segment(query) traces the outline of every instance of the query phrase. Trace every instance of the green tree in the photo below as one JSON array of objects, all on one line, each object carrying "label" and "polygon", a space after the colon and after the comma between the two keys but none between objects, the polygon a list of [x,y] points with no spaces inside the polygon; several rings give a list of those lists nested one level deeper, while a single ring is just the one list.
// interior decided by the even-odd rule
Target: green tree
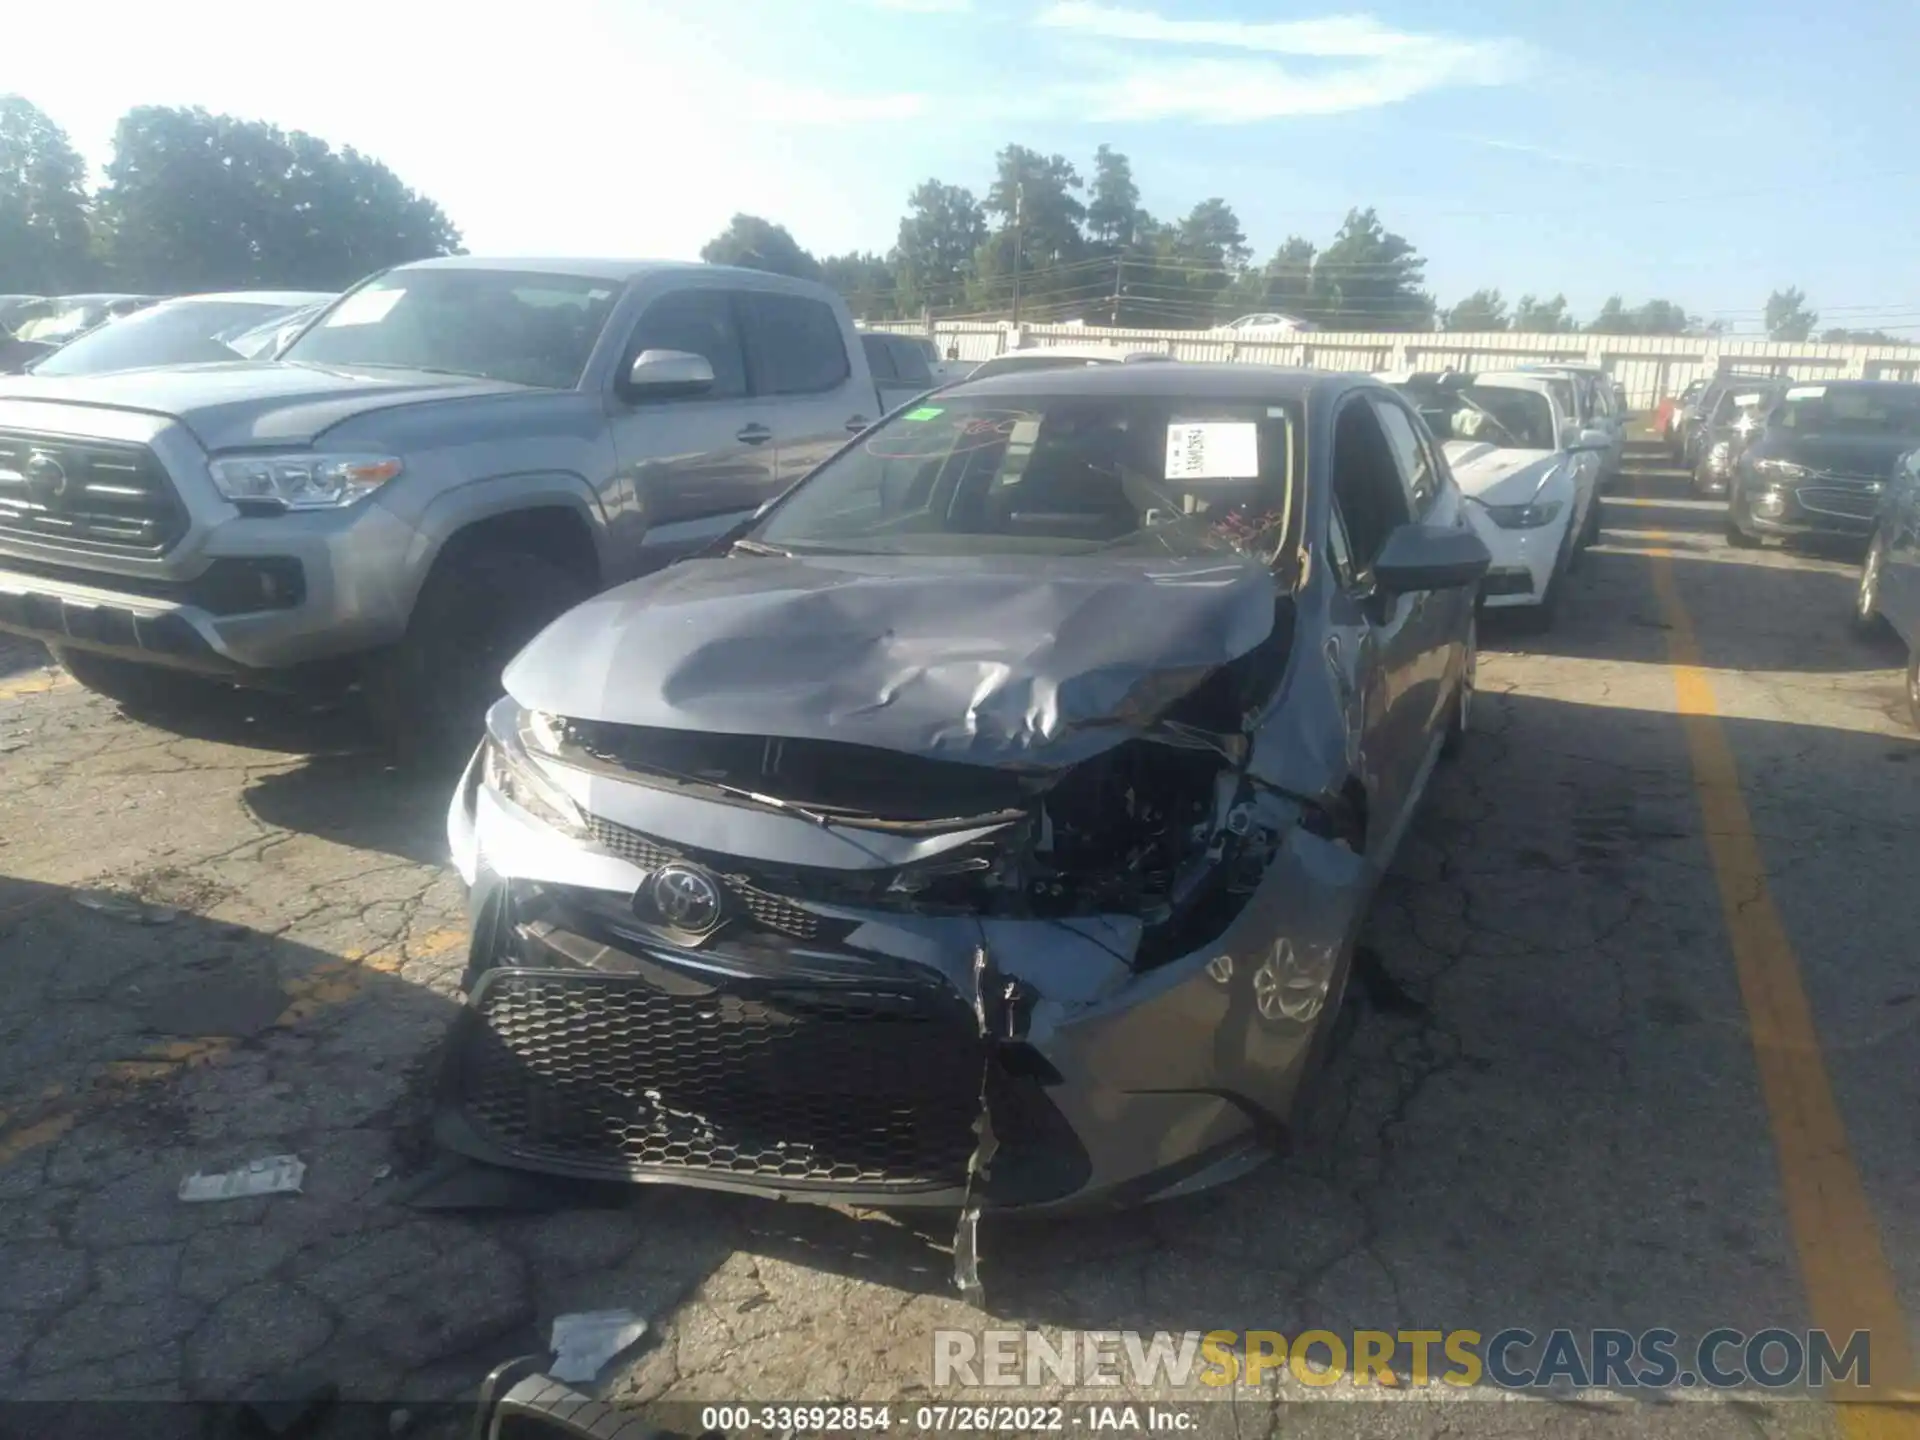
[{"label": "green tree", "polygon": [[175,292],[237,288],[341,288],[392,264],[458,251],[460,235],[437,205],[406,187],[386,166],[351,149],[336,151],[317,137],[195,109],[140,107],[121,118],[99,207],[111,236],[109,256],[118,281],[131,287]]},{"label": "green tree", "polygon": [[1851,329],[1836,327],[1822,332],[1819,338],[1822,342],[1873,345],[1910,345],[1914,343],[1911,339],[1905,339],[1877,329]]},{"label": "green tree", "polygon": [[1609,296],[1596,318],[1587,327],[1587,333],[1621,335],[1684,335],[1696,324],[1678,304],[1667,300],[1655,299],[1629,310],[1619,295]]},{"label": "green tree", "polygon": [[1796,287],[1771,292],[1765,306],[1765,323],[1769,338],[1778,341],[1807,341],[1818,325],[1818,314],[1807,307],[1805,293]]},{"label": "green tree", "polygon": [[64,131],[28,100],[18,95],[0,96],[0,293],[56,293],[83,288],[92,274],[84,165]]},{"label": "green tree", "polygon": [[963,304],[967,279],[975,252],[986,239],[986,222],[982,206],[970,190],[930,179],[911,192],[908,213],[902,220],[891,258],[898,280],[899,303],[903,313],[914,314],[924,307],[948,311]]},{"label": "green tree", "polygon": [[785,227],[755,215],[736,213],[722,232],[707,243],[699,253],[706,263],[743,267],[811,280],[820,276],[820,265],[812,255],[801,247]]},{"label": "green tree", "polygon": [[819,262],[819,279],[842,296],[856,317],[871,320],[891,319],[900,313],[897,280],[892,264],[886,257],[866,252],[850,252],[844,255],[823,257]]},{"label": "green tree", "polygon": [[982,206],[1000,225],[975,252],[969,301],[983,309],[1006,309],[1013,297],[1016,256],[1020,275],[1020,293],[1030,316],[1065,319],[1070,312],[1096,307],[1104,285],[1101,276],[1064,268],[1081,258],[1086,243],[1080,228],[1087,210],[1076,194],[1084,185],[1075,167],[1061,155],[1044,156],[1021,145],[1008,145],[996,156],[996,177]]},{"label": "green tree", "polygon": [[1432,328],[1435,302],[1422,288],[1425,262],[1409,240],[1385,228],[1373,208],[1350,210],[1335,238],[1314,265],[1315,292],[1326,321],[1334,326],[1359,330],[1419,330]]},{"label": "green tree", "polygon": [[1274,311],[1302,318],[1312,318],[1320,310],[1314,288],[1313,269],[1316,253],[1315,245],[1301,237],[1290,236],[1261,269],[1253,273],[1243,291],[1247,298],[1246,312]]},{"label": "green tree", "polygon": [[1139,190],[1133,179],[1128,157],[1101,143],[1096,152],[1094,173],[1086,215],[1087,238],[1095,245],[1107,250],[1122,251],[1134,244],[1142,213],[1139,206]]},{"label": "green tree", "polygon": [[1569,312],[1568,304],[1563,294],[1556,294],[1552,299],[1543,301],[1532,295],[1523,295],[1516,304],[1511,323],[1511,329],[1516,332],[1531,334],[1570,333],[1578,327]]},{"label": "green tree", "polygon": [[1226,317],[1221,312],[1230,306],[1230,296],[1244,272],[1251,253],[1235,212],[1223,198],[1215,197],[1198,203],[1173,232],[1171,249],[1188,307],[1187,322],[1201,326]]},{"label": "green tree", "polygon": [[1479,333],[1505,331],[1508,327],[1507,308],[1499,289],[1483,289],[1473,293],[1445,312],[1441,322],[1443,330],[1462,333]]}]

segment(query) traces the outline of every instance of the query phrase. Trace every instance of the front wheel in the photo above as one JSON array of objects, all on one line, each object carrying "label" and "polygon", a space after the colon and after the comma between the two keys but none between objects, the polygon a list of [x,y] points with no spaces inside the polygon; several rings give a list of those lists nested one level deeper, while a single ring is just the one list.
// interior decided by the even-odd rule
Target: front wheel
[{"label": "front wheel", "polygon": [[1741,528],[1730,507],[1725,522],[1725,537],[1727,544],[1733,548],[1751,550],[1761,548],[1763,541],[1758,537],[1750,535]]},{"label": "front wheel", "polygon": [[368,696],[384,736],[403,760],[429,764],[462,762],[482,735],[486,711],[503,693],[501,677],[506,664],[548,624],[587,596],[587,588],[553,562],[523,551],[485,545],[440,558],[420,591],[404,638],[368,675]]},{"label": "front wheel", "polygon": [[1910,653],[1909,661],[1906,673],[1906,692],[1910,722],[1920,730],[1920,647],[1916,647]]},{"label": "front wheel", "polygon": [[1884,564],[1885,550],[1884,532],[1877,532],[1871,542],[1863,561],[1853,608],[1852,624],[1857,634],[1871,638],[1879,634],[1883,624],[1878,608],[1878,588]]}]

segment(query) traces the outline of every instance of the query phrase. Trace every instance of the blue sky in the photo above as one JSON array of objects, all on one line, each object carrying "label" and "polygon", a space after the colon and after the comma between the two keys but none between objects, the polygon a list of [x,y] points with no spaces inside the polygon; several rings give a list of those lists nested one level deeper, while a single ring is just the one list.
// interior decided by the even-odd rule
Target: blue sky
[{"label": "blue sky", "polygon": [[815,252],[889,246],[908,191],[929,176],[985,190],[995,149],[1011,140],[1089,164],[1101,141],[1130,154],[1147,209],[1172,216],[1215,194],[1230,201],[1261,256],[1295,231],[1323,244],[1349,206],[1371,204],[1429,257],[1429,283],[1444,304],[1480,286],[1566,296],[1585,315],[1616,291],[1634,302],[1657,294],[1751,331],[1770,288],[1800,284],[1828,324],[1877,325],[1920,337],[1913,54],[1920,53],[1920,9],[1908,0],[1842,0],[1841,5],[1484,0],[1452,5],[1286,0],[494,0],[449,23],[445,7],[338,0],[281,35],[257,0],[176,0],[167,6],[114,10],[111,46],[90,6],[30,6],[8,18],[8,53],[44,59],[7,75],[102,165],[115,117],[133,103],[196,104],[306,130],[377,155],[446,208],[475,252],[689,256],[738,209],[780,220]]}]

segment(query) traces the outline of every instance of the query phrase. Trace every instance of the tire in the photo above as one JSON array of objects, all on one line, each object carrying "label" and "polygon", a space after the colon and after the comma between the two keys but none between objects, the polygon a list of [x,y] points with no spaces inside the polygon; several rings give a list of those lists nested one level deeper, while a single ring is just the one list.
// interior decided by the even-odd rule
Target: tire
[{"label": "tire", "polygon": [[1582,550],[1589,548],[1600,540],[1602,531],[1603,517],[1603,501],[1597,489],[1590,505],[1579,544]]},{"label": "tire", "polygon": [[1456,691],[1447,730],[1442,743],[1441,754],[1447,758],[1457,755],[1471,726],[1471,715],[1477,680],[1477,615],[1470,615],[1466,642],[1462,680]]},{"label": "tire", "polygon": [[1764,542],[1760,538],[1747,534],[1740,527],[1730,507],[1725,522],[1725,539],[1730,547],[1738,549],[1753,550],[1761,548]]},{"label": "tire", "polygon": [[1877,602],[1880,577],[1884,565],[1885,549],[1884,533],[1877,530],[1863,559],[1851,619],[1852,629],[1863,638],[1875,638],[1883,632],[1885,621],[1879,613]]},{"label": "tire", "polygon": [[143,664],[74,648],[51,646],[53,656],[80,686],[114,701],[131,715],[174,715],[206,705],[220,695],[224,687],[217,682],[198,675],[161,666]]},{"label": "tire", "polygon": [[1910,653],[1905,682],[1910,721],[1916,729],[1920,729],[1920,647],[1916,647]]},{"label": "tire", "polygon": [[401,760],[418,765],[456,765],[465,761],[482,735],[486,710],[504,693],[499,679],[506,664],[549,623],[589,595],[589,588],[552,562],[523,551],[490,545],[458,549],[439,558],[419,593],[403,640],[375,664],[367,678],[368,698],[383,736]]}]

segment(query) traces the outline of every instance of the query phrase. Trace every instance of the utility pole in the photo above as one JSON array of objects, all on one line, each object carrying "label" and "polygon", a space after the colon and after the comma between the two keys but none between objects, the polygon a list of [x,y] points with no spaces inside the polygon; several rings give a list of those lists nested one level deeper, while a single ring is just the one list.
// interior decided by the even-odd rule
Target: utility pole
[{"label": "utility pole", "polygon": [[1019,323],[1021,298],[1020,283],[1022,259],[1022,217],[1024,184],[1016,181],[1013,227],[1014,236],[1013,257],[1012,323],[1017,327]]},{"label": "utility pole", "polygon": [[1118,328],[1118,315],[1123,288],[1124,252],[1117,252],[1115,259],[1116,266],[1110,323],[1113,328]]}]

